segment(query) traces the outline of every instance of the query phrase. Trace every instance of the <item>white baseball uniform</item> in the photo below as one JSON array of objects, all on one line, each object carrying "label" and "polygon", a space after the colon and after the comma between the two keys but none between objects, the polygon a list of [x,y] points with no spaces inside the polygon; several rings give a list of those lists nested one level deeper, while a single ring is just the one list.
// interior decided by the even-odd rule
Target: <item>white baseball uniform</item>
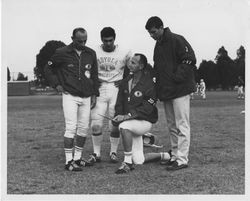
[{"label": "white baseball uniform", "polygon": [[100,45],[96,50],[98,65],[98,77],[101,84],[99,89],[100,95],[97,99],[96,107],[91,111],[91,119],[92,121],[91,126],[96,125],[102,127],[103,123],[103,118],[98,114],[105,115],[105,114],[109,105],[109,110],[108,112],[110,117],[113,117],[114,113],[114,108],[116,101],[118,90],[117,86],[115,88],[114,82],[123,79],[124,68],[127,62],[132,55],[130,51],[124,49],[117,45],[115,47],[114,51],[110,52],[105,52],[103,49],[103,45]]}]

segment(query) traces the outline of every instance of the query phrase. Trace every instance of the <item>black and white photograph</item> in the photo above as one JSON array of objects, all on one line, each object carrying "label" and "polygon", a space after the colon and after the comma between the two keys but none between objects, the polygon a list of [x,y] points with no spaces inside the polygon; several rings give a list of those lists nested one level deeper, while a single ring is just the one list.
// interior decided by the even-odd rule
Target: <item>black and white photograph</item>
[{"label": "black and white photograph", "polygon": [[1,200],[153,200],[249,200],[249,127],[246,122],[248,115],[248,76],[250,33],[250,0],[70,0],[1,0],[1,166]]}]

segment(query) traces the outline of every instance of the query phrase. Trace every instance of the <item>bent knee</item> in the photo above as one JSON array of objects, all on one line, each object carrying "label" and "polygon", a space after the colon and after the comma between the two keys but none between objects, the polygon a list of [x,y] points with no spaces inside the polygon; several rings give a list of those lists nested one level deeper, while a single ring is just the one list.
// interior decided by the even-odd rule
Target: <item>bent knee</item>
[{"label": "bent knee", "polygon": [[102,132],[102,128],[101,125],[99,125],[95,124],[97,125],[92,125],[91,128],[92,133],[94,134],[98,134]]}]

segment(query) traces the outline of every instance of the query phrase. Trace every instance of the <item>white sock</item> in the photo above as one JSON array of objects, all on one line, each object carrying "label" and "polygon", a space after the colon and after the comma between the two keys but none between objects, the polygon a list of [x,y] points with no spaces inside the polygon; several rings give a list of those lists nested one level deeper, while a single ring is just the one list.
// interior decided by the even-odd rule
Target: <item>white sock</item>
[{"label": "white sock", "polygon": [[83,148],[81,147],[75,146],[74,155],[74,160],[78,160],[81,159],[82,153]]},{"label": "white sock", "polygon": [[110,154],[110,156],[112,152],[117,153],[118,145],[119,145],[120,137],[116,138],[112,137],[110,137],[110,141],[111,145]]},{"label": "white sock", "polygon": [[160,152],[161,156],[161,160],[170,160],[170,156],[168,152]]},{"label": "white sock", "polygon": [[73,159],[73,154],[72,156],[73,150],[73,148],[64,148],[66,161],[65,160],[65,164],[69,164],[67,163]]},{"label": "white sock", "polygon": [[124,152],[124,162],[131,164],[132,164],[132,151],[130,152]]},{"label": "white sock", "polygon": [[92,139],[94,152],[98,157],[100,156],[101,148],[101,144],[103,139],[103,135],[101,134],[99,135],[92,135]]}]

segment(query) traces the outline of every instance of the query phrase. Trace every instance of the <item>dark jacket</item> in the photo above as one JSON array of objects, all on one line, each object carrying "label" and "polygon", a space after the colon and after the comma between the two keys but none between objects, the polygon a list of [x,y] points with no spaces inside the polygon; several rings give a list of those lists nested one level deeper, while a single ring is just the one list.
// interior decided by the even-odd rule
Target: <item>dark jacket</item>
[{"label": "dark jacket", "polygon": [[196,62],[194,51],[190,45],[183,36],[172,33],[169,28],[165,28],[164,31],[163,37],[161,41],[157,41],[154,50],[154,67],[156,74],[156,82],[157,94],[158,98],[162,101],[173,99],[189,94],[195,91],[195,85],[194,70]]},{"label": "dark jacket", "polygon": [[129,113],[131,114],[131,118],[133,119],[144,120],[154,123],[158,120],[158,113],[157,109],[155,105],[157,100],[156,95],[155,87],[151,77],[148,73],[143,73],[139,81],[136,85],[131,91],[129,94],[129,92],[128,83],[120,86],[115,107],[115,116],[120,115],[125,115]]},{"label": "dark jacket", "polygon": [[45,76],[51,86],[55,88],[58,85],[62,85],[63,89],[72,95],[82,97],[88,97],[94,95],[99,95],[99,91],[98,72],[96,55],[95,51],[85,46],[80,56],[75,52],[71,43],[70,45],[57,49],[55,53],[51,58],[47,65],[45,67]]}]

